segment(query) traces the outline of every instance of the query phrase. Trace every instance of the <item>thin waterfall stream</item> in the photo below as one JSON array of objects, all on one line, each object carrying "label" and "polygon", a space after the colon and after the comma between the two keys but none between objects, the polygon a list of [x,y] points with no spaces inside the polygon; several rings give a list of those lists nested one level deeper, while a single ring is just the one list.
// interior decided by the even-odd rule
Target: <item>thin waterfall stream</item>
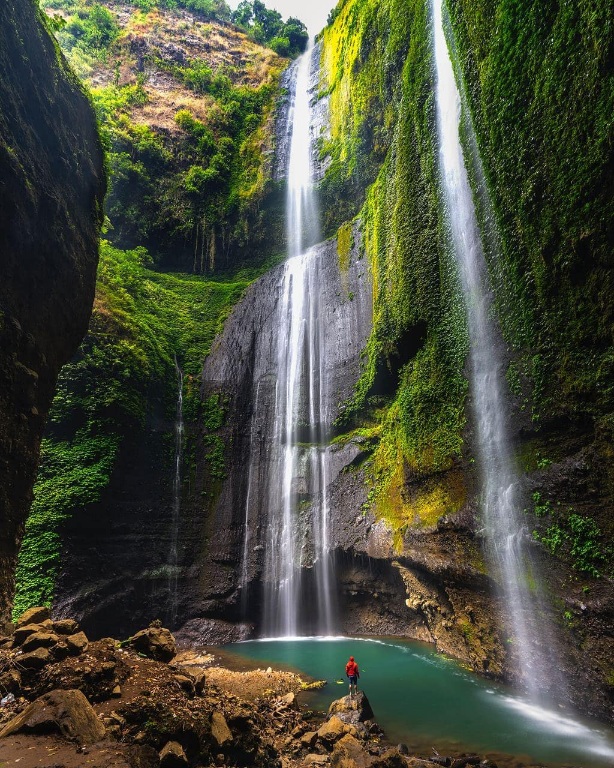
[{"label": "thin waterfall stream", "polygon": [[548,634],[548,621],[540,604],[538,580],[530,560],[520,498],[519,480],[514,459],[508,421],[505,363],[496,329],[483,246],[459,135],[461,116],[461,99],[446,41],[443,12],[444,0],[433,0],[434,44],[436,75],[436,101],[440,168],[449,233],[465,300],[470,343],[469,374],[476,435],[475,439],[481,486],[481,505],[488,558],[499,582],[508,623],[507,631],[522,682],[533,699],[538,699],[557,686],[551,639]]},{"label": "thin waterfall stream", "polygon": [[176,405],[175,428],[174,472],[172,486],[171,531],[171,542],[169,556],[169,606],[170,622],[173,627],[177,621],[178,603],[178,549],[181,506],[181,474],[183,455],[184,420],[183,413],[183,391],[184,375],[175,356],[174,361],[177,378],[177,388],[178,392]]}]

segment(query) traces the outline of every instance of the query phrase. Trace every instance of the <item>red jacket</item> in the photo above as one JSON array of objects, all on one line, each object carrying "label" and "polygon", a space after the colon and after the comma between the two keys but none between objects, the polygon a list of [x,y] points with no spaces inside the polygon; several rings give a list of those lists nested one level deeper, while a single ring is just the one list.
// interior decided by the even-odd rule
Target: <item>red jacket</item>
[{"label": "red jacket", "polygon": [[358,664],[354,661],[349,661],[346,665],[346,674],[348,677],[353,676],[359,677],[359,673]]}]

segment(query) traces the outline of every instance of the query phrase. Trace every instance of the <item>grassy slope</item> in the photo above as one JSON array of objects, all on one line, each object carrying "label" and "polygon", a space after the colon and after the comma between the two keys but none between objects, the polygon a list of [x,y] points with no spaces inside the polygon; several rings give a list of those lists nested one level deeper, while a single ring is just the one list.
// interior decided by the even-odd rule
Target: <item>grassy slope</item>
[{"label": "grassy slope", "polygon": [[106,209],[113,226],[106,236],[118,247],[146,246],[157,261],[162,260],[166,267],[202,273],[232,267],[239,261],[262,254],[275,239],[264,226],[263,207],[271,215],[268,195],[275,191],[270,179],[273,135],[273,116],[278,80],[288,61],[254,42],[238,29],[181,9],[141,11],[129,3],[101,0],[107,26],[92,16],[94,6],[81,0],[49,0],[57,9],[48,8],[49,13],[59,13],[68,22],[56,33],[70,62],[91,88],[107,144],[112,181]]}]

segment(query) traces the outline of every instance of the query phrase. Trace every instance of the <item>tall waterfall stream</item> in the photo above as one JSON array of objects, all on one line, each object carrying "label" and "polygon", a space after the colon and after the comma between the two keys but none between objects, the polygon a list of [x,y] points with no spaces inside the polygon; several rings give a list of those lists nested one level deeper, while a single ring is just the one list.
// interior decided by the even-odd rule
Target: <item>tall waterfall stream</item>
[{"label": "tall waterfall stream", "polygon": [[[314,592],[309,611],[309,631],[330,635],[334,625],[334,610],[331,585],[332,569],[329,548],[329,508],[327,496],[327,470],[325,450],[330,418],[326,411],[324,329],[319,304],[320,268],[311,246],[319,241],[318,207],[312,182],[310,86],[313,52],[311,46],[297,62],[294,96],[289,118],[292,127],[287,179],[287,228],[288,258],[282,276],[276,323],[276,375],[272,443],[268,482],[268,528],[265,539],[263,632],[268,636],[296,636],[304,631],[305,592],[303,582],[304,568],[312,568]],[[245,513],[243,572],[245,582],[250,534],[250,494],[253,469],[250,465]],[[252,426],[258,417],[258,405],[256,401]]]},{"label": "tall waterfall stream", "polygon": [[488,556],[500,584],[505,610],[509,617],[508,632],[523,683],[534,700],[560,684],[555,673],[556,660],[552,658],[552,643],[548,629],[548,620],[540,605],[539,586],[526,544],[527,536],[523,523],[518,479],[507,421],[505,363],[497,336],[483,248],[459,134],[461,114],[461,99],[455,78],[444,31],[443,0],[434,0],[433,9],[439,161],[448,225],[465,301],[470,342],[469,373],[476,436],[475,440],[481,485],[481,506]]},{"label": "tall waterfall stream", "polygon": [[[418,750],[449,739],[451,748],[486,749],[527,755],[557,766],[579,757],[585,766],[605,766],[614,754],[611,732],[543,705],[546,699],[565,699],[556,671],[556,655],[531,561],[522,514],[520,480],[515,465],[505,381],[505,357],[493,310],[486,259],[490,242],[482,242],[459,134],[462,103],[444,33],[443,0],[432,0],[439,164],[450,249],[454,256],[464,298],[471,349],[467,363],[473,418],[476,466],[480,473],[482,531],[493,578],[498,583],[512,662],[530,697],[519,696],[502,686],[476,678],[431,650],[412,643],[335,637],[337,609],[331,542],[331,504],[327,490],[336,466],[326,455],[332,427],[330,370],[332,357],[329,336],[337,344],[351,329],[332,335],[322,286],[326,281],[316,245],[320,239],[318,206],[312,179],[311,95],[315,66],[312,48],[295,63],[288,123],[291,133],[287,173],[287,260],[274,280],[275,297],[265,323],[273,325],[274,333],[262,333],[254,347],[249,444],[244,503],[241,577],[243,616],[251,618],[249,601],[256,583],[263,586],[261,640],[235,644],[231,652],[266,663],[284,662],[330,682],[316,702],[323,709],[346,688],[336,688],[347,653],[359,654],[364,684],[378,719],[389,735],[408,742]],[[469,147],[475,147],[475,137],[468,136]]]}]

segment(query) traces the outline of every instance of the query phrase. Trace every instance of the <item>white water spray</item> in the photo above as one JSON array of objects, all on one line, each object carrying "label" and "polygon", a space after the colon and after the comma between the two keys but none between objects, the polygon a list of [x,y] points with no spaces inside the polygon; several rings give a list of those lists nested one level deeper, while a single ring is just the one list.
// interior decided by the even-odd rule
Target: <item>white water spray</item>
[{"label": "white water spray", "polygon": [[499,577],[506,610],[509,616],[508,630],[521,677],[532,698],[537,699],[553,685],[553,664],[546,663],[547,655],[552,649],[548,639],[547,620],[541,613],[527,548],[519,494],[519,482],[513,457],[508,429],[504,359],[500,350],[494,323],[483,248],[459,135],[461,100],[446,42],[442,8],[444,0],[433,0],[434,45],[437,80],[436,93],[440,171],[442,179],[448,226],[465,300],[471,348],[469,357],[470,383],[476,430],[476,437],[482,492],[481,504],[490,560]]}]

